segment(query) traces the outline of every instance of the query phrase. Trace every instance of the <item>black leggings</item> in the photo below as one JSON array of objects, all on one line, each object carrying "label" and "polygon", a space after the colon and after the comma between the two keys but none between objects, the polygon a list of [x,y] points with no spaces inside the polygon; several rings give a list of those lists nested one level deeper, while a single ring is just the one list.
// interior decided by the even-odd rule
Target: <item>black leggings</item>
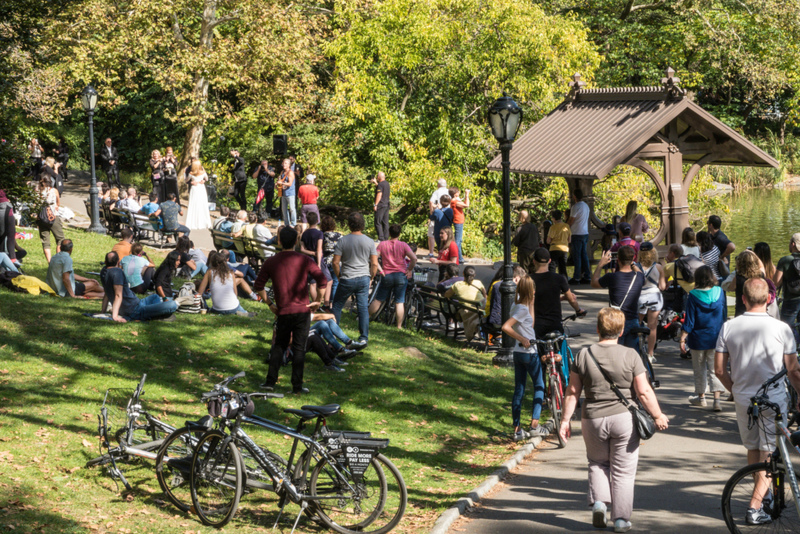
[{"label": "black leggings", "polygon": [[308,352],[313,352],[317,354],[325,365],[331,365],[336,355],[327,343],[318,335],[309,335],[306,346]]}]

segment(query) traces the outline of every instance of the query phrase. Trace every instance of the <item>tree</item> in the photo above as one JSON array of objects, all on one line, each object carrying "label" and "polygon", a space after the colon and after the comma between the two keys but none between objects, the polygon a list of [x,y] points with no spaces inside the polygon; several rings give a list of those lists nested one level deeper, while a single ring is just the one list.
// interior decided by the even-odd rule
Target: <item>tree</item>
[{"label": "tree", "polygon": [[72,58],[67,68],[72,80],[96,83],[106,105],[117,106],[124,102],[125,90],[156,84],[174,98],[175,106],[161,110],[164,118],[178,123],[186,129],[180,169],[185,168],[189,158],[198,156],[205,126],[209,120],[244,114],[253,122],[263,121],[267,126],[291,123],[306,115],[316,102],[316,77],[312,68],[320,60],[319,41],[325,33],[324,20],[318,11],[280,0],[123,0],[110,4],[102,0],[86,0],[66,13],[52,29],[53,53]]}]

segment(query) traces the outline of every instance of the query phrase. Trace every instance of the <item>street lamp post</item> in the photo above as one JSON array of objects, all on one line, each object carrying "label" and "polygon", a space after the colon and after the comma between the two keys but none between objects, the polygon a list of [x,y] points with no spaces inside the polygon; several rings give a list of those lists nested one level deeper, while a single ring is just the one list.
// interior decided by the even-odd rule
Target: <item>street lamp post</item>
[{"label": "street lamp post", "polygon": [[[510,158],[510,152],[520,124],[522,119],[522,111],[518,104],[505,93],[502,97],[496,100],[488,112],[488,120],[493,134],[500,144],[502,163],[503,226],[503,237],[504,255],[503,276],[500,290],[502,301],[502,320],[503,324],[508,320],[514,298],[515,288],[513,281],[513,266],[511,258]],[[493,363],[510,366],[513,362],[513,339],[507,334],[503,332],[502,341],[502,346],[497,356],[493,358]]]},{"label": "street lamp post", "polygon": [[93,121],[93,115],[97,103],[98,95],[96,91],[91,85],[87,85],[81,94],[81,103],[88,117],[90,152],[91,178],[90,196],[91,210],[91,223],[88,231],[100,234],[105,234],[106,230],[99,220],[99,210],[98,193],[95,164]]}]

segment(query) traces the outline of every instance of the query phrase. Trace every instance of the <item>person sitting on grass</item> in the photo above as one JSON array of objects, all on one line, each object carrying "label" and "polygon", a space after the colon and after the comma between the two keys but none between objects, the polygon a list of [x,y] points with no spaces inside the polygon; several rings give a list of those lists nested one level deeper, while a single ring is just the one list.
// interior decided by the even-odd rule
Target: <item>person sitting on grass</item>
[{"label": "person sitting on grass", "polygon": [[311,320],[315,322],[310,326],[310,331],[319,333],[334,349],[341,359],[348,359],[367,346],[367,341],[355,341],[348,337],[335,320],[335,316],[331,313],[324,313],[316,312],[311,314]]},{"label": "person sitting on grass", "polygon": [[193,278],[198,274],[202,274],[204,275],[208,268],[208,259],[201,249],[195,247],[194,242],[190,241],[188,243],[189,248],[188,253],[191,257],[192,261],[195,263],[196,267],[189,278]]},{"label": "person sitting on grass", "polygon": [[165,301],[173,299],[174,292],[172,286],[172,280],[180,265],[181,257],[181,253],[176,250],[172,250],[167,256],[155,272],[154,279],[154,285],[156,293]]},{"label": "person sitting on grass", "polygon": [[48,284],[59,296],[64,297],[92,299],[98,299],[103,298],[103,288],[94,280],[75,275],[71,254],[73,247],[73,242],[69,239],[64,239],[61,244],[61,251],[54,255],[49,263],[46,280]]},{"label": "person sitting on grass", "polygon": [[121,240],[112,247],[112,251],[117,253],[120,259],[121,260],[131,253],[132,246],[133,242],[133,232],[130,228],[126,227],[121,230]]},{"label": "person sitting on grass", "polygon": [[128,282],[132,292],[139,294],[145,294],[150,287],[155,274],[155,265],[144,252],[142,243],[134,243],[131,248],[131,253],[120,261],[120,267],[123,271]]},{"label": "person sitting on grass", "polygon": [[249,293],[252,292],[246,282],[240,277],[236,276],[220,253],[212,252],[209,258],[208,268],[200,284],[198,292],[203,295],[208,287],[210,290],[212,305],[209,312],[222,315],[229,315],[233,314],[251,317],[255,315],[247,312],[241,305],[237,296],[237,288],[241,285],[248,286],[244,289]]},{"label": "person sitting on grass", "polygon": [[103,282],[104,294],[101,313],[106,313],[109,303],[111,303],[111,318],[116,322],[124,323],[129,321],[138,320],[144,321],[169,318],[174,314],[178,307],[177,303],[171,300],[163,301],[157,293],[140,300],[132,292],[123,272],[119,267],[119,258],[115,252],[110,252],[105,256]]},{"label": "person sitting on grass", "polygon": [[256,278],[256,274],[251,265],[236,261],[235,252],[223,249],[218,252],[228,263],[231,269],[240,273],[248,284],[253,284]]}]

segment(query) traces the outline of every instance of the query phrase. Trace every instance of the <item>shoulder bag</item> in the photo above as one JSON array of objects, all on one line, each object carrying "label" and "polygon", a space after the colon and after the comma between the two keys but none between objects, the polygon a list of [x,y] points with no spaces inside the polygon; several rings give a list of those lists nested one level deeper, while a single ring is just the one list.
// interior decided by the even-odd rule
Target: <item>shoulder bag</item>
[{"label": "shoulder bag", "polygon": [[636,280],[636,274],[634,271],[634,276],[624,297],[622,301],[619,305],[615,305],[611,303],[610,302],[610,307],[617,310],[621,310],[622,307],[627,299],[628,296]]},{"label": "shoulder bag", "polygon": [[642,407],[638,403],[634,404],[629,401],[621,392],[593,355],[590,348],[587,352],[593,361],[622,403],[626,406],[633,416],[634,422],[641,439],[646,440],[650,439],[655,433],[657,429],[653,417]]}]

